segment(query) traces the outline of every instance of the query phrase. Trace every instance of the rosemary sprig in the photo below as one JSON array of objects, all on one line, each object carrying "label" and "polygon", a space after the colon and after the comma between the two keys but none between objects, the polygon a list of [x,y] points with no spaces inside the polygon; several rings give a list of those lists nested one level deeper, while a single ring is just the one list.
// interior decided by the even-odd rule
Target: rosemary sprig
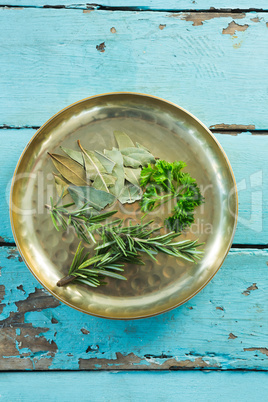
[{"label": "rosemary sprig", "polygon": [[[50,212],[51,218],[55,228],[58,232],[61,226],[62,230],[67,230],[68,226],[72,226],[75,230],[78,237],[82,239],[87,243],[96,242],[94,235],[94,231],[101,227],[100,222],[102,222],[116,213],[118,211],[112,211],[100,214],[96,212],[93,208],[86,203],[80,208],[73,210],[69,210],[68,208],[76,204],[75,203],[71,203],[60,206],[61,196],[55,205],[52,196],[50,199],[51,205],[46,204],[45,206]],[[118,223],[118,220],[113,221]]]},{"label": "rosemary sprig", "polygon": [[111,277],[116,279],[127,280],[124,276],[118,273],[124,271],[124,266],[122,262],[120,262],[121,253],[112,253],[111,251],[105,252],[96,252],[95,256],[89,258],[89,253],[84,254],[84,248],[82,247],[80,242],[77,249],[73,260],[71,265],[67,276],[58,281],[57,285],[60,287],[65,285],[70,282],[75,280],[77,282],[88,285],[92,287],[96,287],[107,284],[103,281],[104,277]]},{"label": "rosemary sprig", "polygon": [[109,277],[126,280],[126,278],[114,271],[124,271],[124,263],[143,264],[140,254],[145,253],[156,261],[155,255],[159,252],[161,252],[193,262],[199,259],[203,252],[195,249],[201,245],[194,241],[174,241],[178,234],[173,232],[164,235],[152,236],[155,231],[160,229],[150,229],[150,225],[153,221],[148,222],[144,224],[131,225],[128,227],[123,227],[123,220],[111,226],[107,225],[102,225],[96,230],[103,240],[95,249],[95,255],[88,259],[89,253],[83,254],[83,249],[80,242],[67,276],[58,281],[57,286],[63,286],[72,281],[80,282],[80,283],[95,287],[105,284],[103,281],[104,277]]}]

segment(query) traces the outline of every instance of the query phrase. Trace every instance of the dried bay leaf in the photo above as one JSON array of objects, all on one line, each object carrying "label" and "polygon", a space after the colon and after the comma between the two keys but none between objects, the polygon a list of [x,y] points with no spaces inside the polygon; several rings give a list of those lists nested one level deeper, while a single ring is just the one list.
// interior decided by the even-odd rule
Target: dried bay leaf
[{"label": "dried bay leaf", "polygon": [[121,203],[123,204],[128,203],[132,203],[136,201],[141,199],[142,195],[142,191],[141,188],[136,186],[132,184],[128,184],[126,185],[125,185],[120,194],[118,198]]},{"label": "dried bay leaf", "polygon": [[96,156],[100,162],[104,167],[106,169],[107,173],[112,173],[113,169],[115,165],[115,162],[112,160],[106,155],[98,151],[94,151]]},{"label": "dried bay leaf", "polygon": [[104,154],[108,156],[115,164],[113,171],[113,176],[116,177],[116,181],[114,185],[110,188],[110,192],[117,197],[118,197],[122,190],[124,186],[125,179],[124,178],[123,157],[120,151],[113,148],[113,150],[104,150]]},{"label": "dried bay leaf", "polygon": [[85,186],[77,187],[71,185],[68,189],[69,193],[76,205],[80,205],[86,203],[87,203],[95,209],[99,211],[103,209],[108,205],[112,203],[116,200],[115,196],[105,191],[99,190],[93,187]]},{"label": "dried bay leaf", "polygon": [[136,146],[139,148],[146,150],[148,152],[150,152],[147,148],[137,142],[136,141]]},{"label": "dried bay leaf", "polygon": [[119,150],[125,149],[123,148],[135,147],[134,143],[132,141],[129,136],[125,133],[121,131],[115,130],[114,133],[115,138],[119,148]]},{"label": "dried bay leaf", "polygon": [[141,173],[141,168],[136,168],[136,169],[125,167],[124,166],[125,179],[131,183],[136,186],[139,186],[140,175]]},{"label": "dried bay leaf", "polygon": [[122,150],[121,149],[122,156],[123,154],[124,166],[126,167],[130,167],[137,168],[141,166],[145,166],[149,163],[155,163],[155,159],[152,154],[142,148],[130,147]]},{"label": "dried bay leaf", "polygon": [[85,168],[87,173],[87,177],[88,177],[92,180],[94,180],[94,185],[95,189],[97,184],[99,190],[100,189],[109,192],[108,186],[106,183],[107,180],[109,183],[109,179],[105,169],[93,152],[89,151],[86,151],[82,146],[79,140],[78,139],[78,144],[80,148],[82,151],[85,164]]},{"label": "dried bay leaf", "polygon": [[89,185],[89,184],[86,177],[86,173],[83,167],[78,163],[70,158],[57,154],[52,154],[48,153],[51,158],[54,165],[60,174],[67,180],[71,183],[77,186],[80,186]]},{"label": "dried bay leaf", "polygon": [[[115,185],[115,183],[117,179],[116,177],[111,175],[105,174],[103,174],[102,178],[103,178],[107,187],[109,188]],[[92,185],[95,188],[104,191],[106,191],[106,187],[105,187],[102,179],[101,179],[99,175],[95,180]]]},{"label": "dried bay leaf", "polygon": [[62,151],[75,161],[84,166],[84,162],[82,153],[78,151],[73,150],[68,148],[62,147],[60,147]]},{"label": "dried bay leaf", "polygon": [[55,183],[56,189],[58,196],[63,198],[64,197],[68,194],[68,188],[70,184],[62,175],[58,175],[54,174]]}]

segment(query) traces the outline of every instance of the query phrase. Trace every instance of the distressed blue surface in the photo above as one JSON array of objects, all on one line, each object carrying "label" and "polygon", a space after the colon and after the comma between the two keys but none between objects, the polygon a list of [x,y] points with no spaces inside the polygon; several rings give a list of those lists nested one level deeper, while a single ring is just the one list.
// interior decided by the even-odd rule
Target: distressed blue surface
[{"label": "distressed blue surface", "polygon": [[[3,309],[0,319],[0,342],[3,346],[2,354],[5,358],[0,359],[0,370],[14,368],[23,370],[44,369],[56,370],[99,369],[167,369],[171,367],[203,369],[247,369],[268,370],[268,354],[267,341],[268,325],[266,313],[268,307],[267,290],[268,251],[250,250],[246,251],[232,250],[216,276],[201,292],[186,304],[165,314],[141,320],[117,321],[103,319],[86,315],[61,304],[46,292],[36,291],[42,287],[34,278],[23,263],[18,260],[19,255],[11,249],[1,247],[0,252],[1,279],[0,284],[5,287],[2,303]],[[34,294],[38,297],[30,301]]]},{"label": "distressed blue surface", "polygon": [[[179,0],[181,1],[173,0],[155,0],[107,0],[95,4],[98,9],[98,5],[112,7],[134,7],[144,10],[151,10],[149,9],[158,10],[195,10],[206,9],[208,10],[212,7],[219,9],[236,9],[238,8],[243,9],[252,8],[252,0],[226,0],[223,5],[222,0]],[[12,3],[7,0],[2,0],[0,4],[7,5],[16,5],[20,6],[29,5],[35,6],[54,5],[64,5],[71,8],[90,8],[94,6],[94,3],[79,3],[63,0],[51,0],[47,1],[43,0],[26,0],[13,0]],[[263,0],[254,0],[254,8],[267,9],[267,3]]]},{"label": "distressed blue surface", "polygon": [[[224,134],[217,134],[215,135],[224,149],[229,159],[234,172],[238,187],[239,207],[239,212],[238,225],[234,240],[234,243],[241,244],[267,244],[268,234],[268,189],[267,160],[268,136],[254,135],[247,133],[243,133],[236,136]],[[10,183],[16,165],[20,155],[26,145],[36,131],[24,129],[22,130],[0,130],[0,144],[2,155],[0,161],[0,168],[1,172],[0,181],[0,217],[1,221],[0,236],[7,241],[13,241],[8,212],[8,204]]]},{"label": "distressed blue surface", "polygon": [[[13,248],[0,247],[0,370],[127,370],[144,369],[148,372],[130,372],[111,373],[103,372],[0,373],[0,396],[2,401],[61,400],[68,401],[183,400],[206,401],[267,401],[267,372],[219,372],[215,370],[268,370],[267,278],[268,250],[231,250],[223,266],[208,286],[188,303],[166,314],[140,321],[110,321],[84,315],[61,304],[46,292],[30,273]],[[67,3],[61,0],[50,0],[49,5],[62,4],[78,10],[50,10],[37,8],[47,4],[41,0],[16,0],[11,4],[32,7],[28,9],[0,9],[0,126],[39,126],[60,109],[81,98],[103,92],[121,90],[139,91],[161,96],[179,104],[193,113],[209,126],[245,126],[245,130],[260,129],[267,130],[267,91],[266,68],[268,60],[267,31],[267,13],[228,14],[194,13],[85,11],[88,5]],[[216,135],[226,151],[234,170],[239,189],[239,219],[235,242],[246,244],[267,244],[267,137],[244,134],[236,136]],[[6,198],[9,184],[17,159],[35,130],[0,130],[0,240],[12,241]],[[181,10],[219,8],[268,8],[265,1],[227,0],[224,4],[218,0],[167,0],[164,5],[162,1],[143,0],[137,1],[107,0],[103,6],[135,6],[144,9],[177,9]],[[149,372],[175,368],[192,370],[184,372]],[[104,42],[104,53],[95,48]]]},{"label": "distressed blue surface", "polygon": [[[258,129],[267,129],[267,91],[266,68],[268,61],[268,46],[267,13],[257,13],[253,12],[228,15],[214,14],[203,16],[198,24],[194,26],[196,16],[181,14],[154,12],[93,11],[89,13],[78,10],[28,8],[26,9],[0,9],[0,46],[1,50],[0,71],[0,123],[10,126],[41,125],[57,111],[73,102],[98,93],[113,91],[136,91],[160,96],[177,103],[191,112],[207,125],[228,124],[250,125]],[[224,31],[233,20],[241,27],[233,32],[224,34]],[[102,52],[96,48],[104,41],[105,47]],[[110,32],[111,28],[115,28],[116,33]],[[251,21],[259,16],[258,22]],[[160,25],[165,25],[164,29],[159,29]]]},{"label": "distressed blue surface", "polygon": [[203,373],[189,372],[141,373],[51,373],[0,373],[0,382],[2,386],[0,392],[3,401],[30,401],[35,400],[52,401],[99,401],[167,401],[167,394],[169,401],[184,401],[189,400],[211,402],[217,401],[222,402],[230,401],[243,402],[255,401],[266,402],[268,389],[267,373],[246,373],[240,372],[232,373],[228,372],[224,373],[214,372]]}]

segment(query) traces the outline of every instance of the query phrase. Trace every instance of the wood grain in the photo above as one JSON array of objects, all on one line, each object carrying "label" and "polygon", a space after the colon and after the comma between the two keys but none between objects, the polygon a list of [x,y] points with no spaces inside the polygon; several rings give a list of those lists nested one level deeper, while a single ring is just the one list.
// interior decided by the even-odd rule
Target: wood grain
[{"label": "wood grain", "polygon": [[[268,182],[265,168],[267,161],[268,135],[253,135],[249,133],[244,133],[236,135],[232,132],[232,135],[224,134],[215,134],[225,151],[233,169],[237,183],[239,200],[239,216],[237,229],[234,242],[238,244],[267,244],[268,232],[268,212],[266,206],[268,202]],[[36,130],[24,129],[21,130],[0,130],[1,153],[0,166],[1,173],[0,178],[0,217],[1,221],[0,234],[2,241],[13,241],[8,212],[9,193],[12,176],[17,162],[21,153]]]},{"label": "wood grain", "polygon": [[4,401],[27,402],[33,399],[52,402],[58,402],[59,398],[65,402],[82,401],[100,402],[137,401],[141,400],[158,402],[169,401],[173,402],[191,400],[198,402],[214,402],[216,398],[217,402],[236,401],[251,401],[266,402],[268,389],[267,373],[250,373],[238,372],[232,373],[206,372],[187,372],[173,372],[161,373],[157,372],[107,373],[103,372],[95,373],[60,372],[56,373],[2,373],[1,378],[1,395]]},{"label": "wood grain", "polygon": [[186,304],[174,310],[156,317],[133,321],[114,321],[88,316],[61,304],[42,288],[25,266],[15,248],[0,247],[2,298],[1,304],[0,339],[1,350],[0,365],[1,370],[122,370],[161,370],[196,369],[200,370],[225,369],[268,370],[268,345],[267,341],[268,323],[266,317],[268,305],[267,293],[268,289],[267,276],[268,250],[231,250],[223,265],[213,280],[196,296]]},{"label": "wood grain", "polygon": [[1,50],[0,73],[0,125],[17,126],[38,126],[62,108],[79,99],[98,93],[113,91],[137,91],[160,96],[179,104],[194,114],[209,126],[216,126],[220,124],[249,126],[256,129],[267,129],[267,90],[265,85],[268,56],[267,13],[189,13],[101,11],[84,12],[80,10],[31,8],[19,9],[2,9],[0,10],[1,26],[0,44]]}]

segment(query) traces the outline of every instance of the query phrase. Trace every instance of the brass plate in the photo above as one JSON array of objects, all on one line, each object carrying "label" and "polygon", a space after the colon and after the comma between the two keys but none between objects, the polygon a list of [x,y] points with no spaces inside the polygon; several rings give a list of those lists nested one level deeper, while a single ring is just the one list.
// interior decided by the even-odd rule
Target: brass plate
[{"label": "brass plate", "polygon": [[[12,182],[10,212],[14,237],[19,250],[25,262],[33,274],[46,289],[64,303],[83,312],[102,317],[116,319],[131,319],[152,316],[181,305],[195,295],[208,283],[218,270],[228,252],[233,240],[237,217],[237,193],[233,173],[227,158],[218,142],[206,127],[192,115],[176,105],[156,97],[134,93],[111,93],[87,98],[69,106],[55,115],[39,129],[25,149],[18,163]],[[146,266],[128,266],[125,271],[128,281],[110,280],[107,286],[93,289],[73,284],[60,288],[56,286],[56,282],[65,275],[78,243],[73,232],[63,233],[55,230],[44,204],[48,202],[51,194],[55,194],[54,180],[52,176],[53,166],[46,152],[60,152],[59,145],[74,148],[79,138],[86,149],[96,150],[111,149],[115,144],[113,137],[113,130],[124,130],[134,140],[149,148],[155,156],[171,161],[184,160],[188,166],[186,170],[196,179],[204,194],[206,201],[197,211],[194,225],[181,238],[196,238],[205,243],[204,256],[198,264],[193,264],[159,254],[158,263],[154,263],[145,257]],[[128,206],[122,210],[125,217],[136,218],[138,213],[137,206]],[[157,223],[161,221],[161,212],[157,211],[153,216]]]}]

